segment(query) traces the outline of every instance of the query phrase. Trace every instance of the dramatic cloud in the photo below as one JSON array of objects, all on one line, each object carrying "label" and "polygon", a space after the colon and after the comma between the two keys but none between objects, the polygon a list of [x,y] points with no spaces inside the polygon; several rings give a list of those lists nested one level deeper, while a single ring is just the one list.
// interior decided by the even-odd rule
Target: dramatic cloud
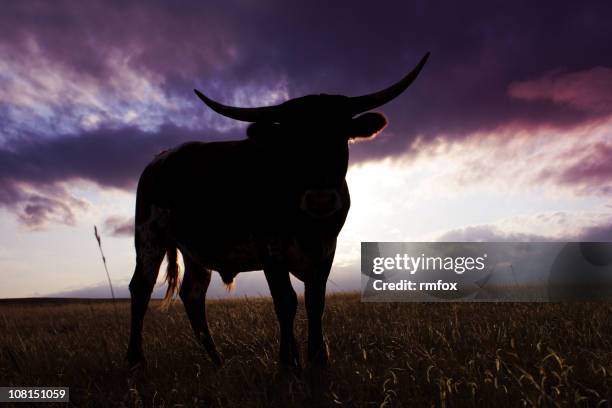
[{"label": "dramatic cloud", "polygon": [[530,100],[549,100],[558,104],[565,104],[581,110],[608,114],[612,112],[612,68],[596,67],[585,71],[569,73],[552,73],[536,80],[512,83],[509,88],[509,95],[519,99]]},{"label": "dramatic cloud", "polygon": [[[352,162],[413,155],[435,143],[463,142],[478,134],[496,135],[499,128],[499,147],[511,131],[527,137],[542,127],[561,134],[601,121],[610,115],[612,53],[609,45],[611,2],[546,2],[534,7],[530,1],[498,4],[482,1],[467,5],[436,1],[360,6],[348,0],[323,5],[308,1],[297,5],[275,0],[262,2],[230,1],[219,4],[189,0],[173,6],[163,1],[110,3],[31,0],[4,4],[0,19],[0,205],[15,212],[22,221],[36,228],[51,220],[70,224],[86,203],[71,193],[68,183],[83,180],[105,187],[131,189],[141,169],[156,152],[186,140],[241,138],[244,125],[225,119],[205,108],[191,93],[194,86],[225,103],[248,106],[274,104],[303,94],[324,92],[354,95],[375,91],[401,78],[429,50],[432,57],[415,84],[403,95],[383,108],[391,123],[381,138],[352,146]],[[588,183],[609,184],[609,146],[602,144],[600,150],[585,149],[582,161],[564,164],[560,175],[542,171],[541,180],[586,188]],[[475,162],[472,174],[487,172],[490,162]]]},{"label": "dramatic cloud", "polygon": [[54,138],[44,138],[33,135],[11,140],[0,149],[0,174],[4,177],[31,183],[52,183],[67,180],[81,179],[95,182],[103,186],[122,188],[133,187],[136,179],[146,164],[159,152],[188,140],[212,140],[222,138],[213,132],[193,131],[173,126],[166,126],[155,132],[146,132],[133,127],[128,127],[117,129],[101,129],[76,135],[59,135]]},{"label": "dramatic cloud", "polygon": [[[399,130],[411,137],[419,134],[462,133],[515,121],[571,124],[597,114],[544,103],[519,103],[506,95],[509,84],[561,68],[571,72],[612,67],[612,57],[604,38],[609,37],[609,2],[543,4],[537,8],[526,2],[493,5],[484,1],[467,7],[449,2],[401,3],[362,7],[350,1],[336,2],[332,8],[311,1],[298,6],[275,0],[264,2],[227,1],[222,5],[188,1],[172,8],[165,2],[149,2],[145,8],[135,1],[112,5],[102,2],[75,3],[58,1],[51,6],[39,1],[16,2],[5,5],[0,22],[0,50],[7,74],[6,104],[18,107],[38,105],[42,116],[53,116],[58,104],[64,107],[69,103],[86,111],[83,126],[91,126],[97,121],[134,120],[134,114],[148,119],[150,125],[175,122],[179,116],[193,116],[195,103],[189,91],[196,85],[226,102],[265,102],[265,89],[281,96],[298,96],[305,93],[337,92],[351,95],[374,91],[400,78],[428,50],[433,55],[422,77],[402,100],[386,106]],[[239,98],[239,90],[262,90],[262,98]],[[397,139],[396,151],[401,149],[403,139]],[[23,96],[19,96],[19,85],[23,85]]]},{"label": "dramatic cloud", "polygon": [[18,209],[16,209],[18,219],[27,226],[34,229],[40,228],[49,221],[70,225],[74,225],[76,220],[74,212],[79,209],[83,210],[88,208],[88,204],[84,201],[74,197],[61,187],[57,186],[45,189],[46,196],[39,193],[30,193],[22,191],[18,191]]},{"label": "dramatic cloud", "polygon": [[583,190],[589,193],[595,193],[612,194],[612,160],[612,144],[602,142],[595,145],[578,155],[571,167],[565,169],[559,178],[559,181],[570,184],[577,184],[581,185]]},{"label": "dramatic cloud", "polygon": [[121,216],[115,215],[107,218],[104,222],[104,230],[111,235],[118,237],[132,237],[134,233],[134,218],[129,218]]},{"label": "dramatic cloud", "polygon": [[146,132],[134,127],[117,129],[101,129],[76,135],[62,135],[52,138],[47,138],[31,135],[11,140],[0,148],[0,205],[17,213],[20,220],[31,227],[41,227],[47,220],[69,224],[74,223],[74,209],[85,209],[86,203],[70,194],[66,187],[66,182],[86,181],[105,187],[133,190],[139,175],[146,164],[159,152],[188,140],[214,140],[216,133],[212,131],[205,132],[193,131],[173,126],[164,126],[156,132]]}]

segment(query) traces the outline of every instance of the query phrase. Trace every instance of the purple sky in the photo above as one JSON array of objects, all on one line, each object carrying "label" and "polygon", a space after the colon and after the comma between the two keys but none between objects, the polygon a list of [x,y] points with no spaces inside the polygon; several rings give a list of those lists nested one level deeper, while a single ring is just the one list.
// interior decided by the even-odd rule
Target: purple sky
[{"label": "purple sky", "polygon": [[[244,137],[244,125],[217,116],[196,99],[191,90],[196,87],[223,103],[248,106],[270,104],[311,93],[363,94],[385,87],[405,75],[428,50],[433,54],[420,77],[406,93],[383,108],[390,122],[383,135],[370,142],[351,145],[351,164],[372,174],[394,162],[412,169],[425,158],[439,164],[428,175],[452,173],[449,161],[460,162],[461,175],[439,209],[469,207],[475,212],[499,202],[494,194],[507,190],[506,183],[520,183],[512,205],[487,219],[465,217],[465,221],[441,223],[413,237],[439,236],[497,240],[520,234],[559,238],[596,236],[609,241],[611,221],[612,167],[612,2],[473,2],[468,5],[450,1],[390,2],[300,2],[243,0],[219,2],[124,2],[25,1],[4,3],[0,16],[0,210],[7,225],[0,248],[0,264],[6,269],[15,266],[19,252],[11,246],[10,234],[44,234],[45,239],[23,237],[33,252],[62,236],[66,224],[80,233],[92,220],[103,226],[107,235],[129,236],[132,207],[110,209],[101,205],[103,194],[132,195],[139,173],[156,152],[188,140],[227,140]],[[516,231],[504,223],[507,217],[536,216],[563,212],[567,229],[548,228]],[[452,192],[489,176],[489,199],[469,204]],[[529,214],[528,199],[534,185],[563,193],[563,198],[552,197]],[[354,227],[366,241],[387,235]],[[23,283],[21,293],[46,292]],[[504,172],[491,170],[493,160]],[[35,273],[22,266],[21,274]],[[524,208],[520,215],[510,208]]]}]

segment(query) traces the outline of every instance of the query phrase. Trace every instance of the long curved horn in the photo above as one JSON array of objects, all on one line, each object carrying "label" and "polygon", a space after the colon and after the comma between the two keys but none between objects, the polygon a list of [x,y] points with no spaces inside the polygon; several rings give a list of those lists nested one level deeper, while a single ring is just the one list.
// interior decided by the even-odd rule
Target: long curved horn
[{"label": "long curved horn", "polygon": [[349,100],[349,109],[354,115],[374,109],[390,101],[401,94],[416,79],[427,60],[430,54],[428,51],[423,57],[416,67],[411,72],[398,82],[383,90],[373,93],[356,97],[351,97]]},{"label": "long curved horn", "polygon": [[224,116],[237,120],[249,122],[264,121],[276,121],[280,114],[279,105],[264,107],[250,108],[234,107],[221,104],[209,98],[195,88],[194,90],[195,94],[209,107],[216,112]]}]

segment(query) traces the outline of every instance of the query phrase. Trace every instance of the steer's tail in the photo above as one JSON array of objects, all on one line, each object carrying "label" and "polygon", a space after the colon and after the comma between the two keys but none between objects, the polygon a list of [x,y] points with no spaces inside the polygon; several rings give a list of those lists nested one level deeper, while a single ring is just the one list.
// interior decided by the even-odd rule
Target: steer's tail
[{"label": "steer's tail", "polygon": [[166,253],[167,260],[166,279],[168,285],[166,293],[162,302],[162,308],[168,308],[168,307],[172,301],[177,290],[180,285],[179,270],[179,266],[177,260],[178,255],[176,246],[168,246]]}]

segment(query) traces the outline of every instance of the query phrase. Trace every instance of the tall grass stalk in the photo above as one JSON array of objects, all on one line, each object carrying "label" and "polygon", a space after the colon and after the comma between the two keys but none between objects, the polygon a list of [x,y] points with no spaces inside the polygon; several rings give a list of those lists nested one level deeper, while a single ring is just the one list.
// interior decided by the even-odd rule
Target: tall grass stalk
[{"label": "tall grass stalk", "polygon": [[106,258],[103,251],[101,243],[101,238],[98,232],[97,226],[94,224],[94,235],[97,241],[104,268],[105,270],[109,286],[112,298],[112,301],[116,320],[118,326],[121,327],[119,316],[119,313],[117,308],[115,295],[114,290],[106,262]]}]

